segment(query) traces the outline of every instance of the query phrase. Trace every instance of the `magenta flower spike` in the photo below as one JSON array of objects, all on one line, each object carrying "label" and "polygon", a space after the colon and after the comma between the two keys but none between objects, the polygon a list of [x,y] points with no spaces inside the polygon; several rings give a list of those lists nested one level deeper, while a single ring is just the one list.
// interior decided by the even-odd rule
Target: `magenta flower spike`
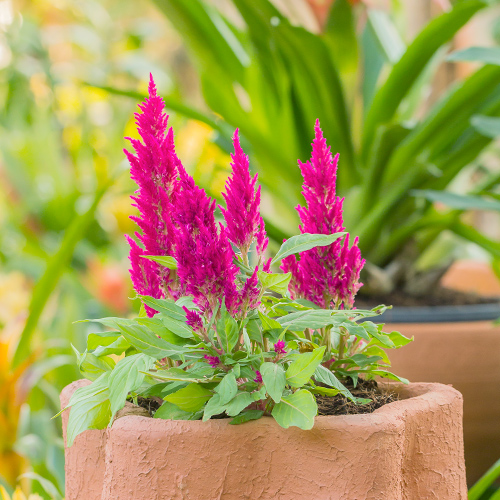
[{"label": "magenta flower spike", "polygon": [[220,358],[217,356],[205,355],[204,357],[210,365],[212,368],[216,368],[220,363]]},{"label": "magenta flower spike", "polygon": [[220,207],[226,222],[228,239],[241,251],[244,262],[248,262],[247,256],[251,244],[255,239],[257,253],[259,257],[263,256],[268,244],[264,221],[260,215],[260,196],[261,190],[260,185],[256,190],[257,173],[252,179],[249,169],[249,160],[241,148],[238,129],[236,129],[233,138],[234,152],[231,156],[232,160],[232,173],[226,184],[226,193],[222,193],[228,208]]},{"label": "magenta flower spike", "polygon": [[[358,282],[360,273],[365,261],[361,259],[356,237],[350,250],[348,236],[344,241],[338,240],[326,247],[319,247],[300,253],[299,260],[293,255],[286,258],[282,261],[281,269],[292,274],[290,289],[292,296],[305,298],[322,307],[339,307],[352,308],[355,296],[362,284]],[[298,206],[297,210],[301,221],[299,228],[302,233],[329,234],[346,231],[343,226],[342,207],[344,199],[336,196],[336,180],[339,154],[333,157],[317,120],[315,126],[315,137],[312,144],[312,155],[310,160],[304,163],[298,161],[304,179],[302,193],[306,202],[306,207]]]},{"label": "magenta flower spike", "polygon": [[195,331],[200,331],[203,327],[203,323],[202,318],[197,312],[190,310],[186,307],[184,305],[183,309],[186,314],[186,324],[192,327]]},{"label": "magenta flower spike", "polygon": [[286,354],[285,346],[285,342],[283,340],[279,340],[275,343],[274,344],[274,349],[277,354]]},{"label": "magenta flower spike", "polygon": [[[142,255],[172,255],[175,230],[167,207],[171,204],[176,195],[177,185],[177,166],[179,161],[175,153],[173,133],[171,127],[166,133],[168,117],[164,112],[164,102],[158,95],[151,75],[149,86],[149,96],[143,104],[139,105],[141,112],[135,114],[140,140],[128,138],[134,148],[135,154],[125,151],[130,164],[132,179],[138,184],[138,189],[132,199],[140,215],[131,217],[138,225],[142,232],[135,234],[144,247],[133,245],[129,237],[132,281],[137,292],[158,298],[169,295],[175,286],[170,270],[160,266],[152,261],[148,264],[140,262]],[[153,311],[148,308],[150,316]]]},{"label": "magenta flower spike", "polygon": [[196,303],[204,310],[211,310],[224,298],[228,310],[233,310],[238,304],[238,296],[235,280],[238,269],[233,263],[234,253],[222,225],[217,226],[214,215],[215,201],[210,199],[206,194],[204,190],[195,185],[194,180],[186,172],[183,167],[179,164],[181,194],[177,198],[177,204],[174,215],[175,222],[177,226],[174,255],[177,261],[177,272],[179,280],[181,293],[193,296]]}]

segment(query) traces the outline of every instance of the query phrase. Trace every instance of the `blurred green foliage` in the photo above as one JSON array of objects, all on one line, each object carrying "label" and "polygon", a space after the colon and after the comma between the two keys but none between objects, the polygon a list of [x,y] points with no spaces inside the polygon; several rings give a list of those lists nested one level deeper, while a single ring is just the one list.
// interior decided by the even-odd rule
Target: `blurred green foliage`
[{"label": "blurred green foliage", "polygon": [[[440,245],[442,234],[453,233],[457,239],[471,241],[499,259],[500,244],[480,233],[463,216],[464,210],[447,211],[420,197],[414,190],[454,190],[457,178],[467,173],[468,178],[480,180],[464,189],[488,195],[499,183],[498,171],[489,171],[479,159],[492,140],[492,133],[477,125],[477,120],[497,117],[500,113],[500,65],[480,52],[473,60],[486,63],[464,79],[446,88],[435,104],[429,108],[426,94],[437,69],[444,63],[446,49],[456,33],[478,12],[489,6],[481,0],[465,0],[455,3],[452,9],[436,17],[406,46],[388,13],[359,5],[354,7],[346,0],[335,0],[323,31],[317,35],[292,23],[268,0],[225,2],[233,9],[218,9],[208,0],[153,0],[184,39],[198,72],[203,96],[211,112],[206,113],[205,123],[219,116],[232,127],[239,127],[247,141],[266,191],[264,210],[271,236],[277,240],[290,234],[297,218],[292,209],[300,200],[300,173],[295,159],[308,159],[315,118],[319,118],[332,149],[340,152],[338,192],[346,198],[346,226],[351,233],[360,236],[360,245],[373,271],[368,281],[376,291],[401,286],[412,292],[412,282],[421,270],[418,263],[431,267],[450,264],[452,256],[446,244],[437,261],[421,258],[433,245]],[[219,145],[228,147],[227,127],[218,122]],[[391,277],[383,271],[390,263]]]}]

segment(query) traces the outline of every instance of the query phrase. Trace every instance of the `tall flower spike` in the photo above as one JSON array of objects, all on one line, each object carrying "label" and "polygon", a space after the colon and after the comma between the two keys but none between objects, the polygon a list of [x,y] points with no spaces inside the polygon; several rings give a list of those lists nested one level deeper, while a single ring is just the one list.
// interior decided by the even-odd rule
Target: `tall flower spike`
[{"label": "tall flower spike", "polygon": [[259,256],[263,256],[268,244],[264,222],[260,214],[260,196],[261,190],[260,185],[256,190],[257,173],[253,178],[250,176],[248,156],[243,151],[240,144],[238,128],[233,137],[234,152],[231,156],[232,160],[232,173],[226,184],[226,193],[222,193],[228,209],[220,207],[226,222],[228,239],[241,251],[245,263],[251,243],[256,239],[256,248]]},{"label": "tall flower spike", "polygon": [[227,309],[231,310],[238,305],[238,296],[235,283],[235,279],[238,269],[233,263],[234,253],[228,240],[222,225],[218,228],[214,216],[215,202],[208,197],[203,189],[196,186],[191,176],[180,166],[180,183],[181,193],[178,197],[175,215],[175,220],[177,227],[174,255],[177,261],[177,270],[181,292],[193,296],[196,303],[204,310],[212,310],[221,297],[225,298]]},{"label": "tall flower spike", "polygon": [[[364,262],[360,257],[356,239],[351,251],[348,246],[348,237],[342,245],[341,239],[325,247],[318,247],[301,253],[298,262],[293,255],[283,260],[281,267],[283,271],[292,273],[290,292],[295,297],[304,297],[322,307],[340,307],[341,303],[345,308],[351,308],[354,300],[354,296],[361,285],[358,281],[360,272]],[[306,202],[306,207],[298,206],[297,210],[301,221],[300,229],[301,233],[310,233],[331,234],[344,231],[342,212],[343,200],[336,195],[336,179],[339,154],[333,157],[324,137],[318,119],[315,125],[315,137],[312,144],[312,157],[307,163],[298,162],[304,179],[302,193]]]},{"label": "tall flower spike", "polygon": [[[169,270],[155,263],[147,264],[139,264],[140,255],[172,255],[175,230],[167,208],[176,194],[177,174],[177,166],[179,162],[175,153],[172,128],[167,131],[168,116],[164,112],[164,102],[158,95],[151,75],[149,86],[149,96],[139,107],[141,112],[135,114],[140,140],[128,138],[135,150],[135,154],[124,151],[130,163],[132,179],[137,183],[138,189],[132,199],[140,215],[131,217],[138,225],[142,232],[135,234],[144,247],[131,245],[130,257],[132,265],[131,272],[135,289],[138,293],[151,295],[156,298],[169,294],[169,290],[175,287]],[[156,275],[156,284],[153,275]]]}]

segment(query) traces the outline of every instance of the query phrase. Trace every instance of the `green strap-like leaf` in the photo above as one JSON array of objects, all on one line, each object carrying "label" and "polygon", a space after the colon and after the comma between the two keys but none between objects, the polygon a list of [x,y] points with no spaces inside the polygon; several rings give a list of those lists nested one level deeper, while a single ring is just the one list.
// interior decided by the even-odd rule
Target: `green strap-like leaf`
[{"label": "green strap-like leaf", "polygon": [[322,234],[317,234],[305,233],[294,236],[285,241],[273,259],[271,264],[276,264],[286,257],[291,255],[309,250],[316,247],[320,247],[329,245],[346,234],[345,232],[341,232],[328,235]]},{"label": "green strap-like leaf", "polygon": [[376,94],[366,117],[362,142],[362,155],[367,158],[372,143],[378,126],[387,123],[392,119],[402,100],[406,95],[436,51],[445,43],[449,41],[461,27],[465,25],[475,13],[486,6],[486,2],[475,0],[467,0],[456,4],[450,12],[445,13],[434,19],[424,28],[407,49],[405,53],[393,68],[386,81]]}]

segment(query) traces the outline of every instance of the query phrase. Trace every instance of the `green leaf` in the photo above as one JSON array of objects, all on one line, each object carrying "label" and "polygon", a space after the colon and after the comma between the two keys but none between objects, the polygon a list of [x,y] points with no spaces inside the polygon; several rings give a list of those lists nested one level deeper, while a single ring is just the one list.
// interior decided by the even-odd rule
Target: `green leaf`
[{"label": "green leaf", "polygon": [[170,318],[178,321],[185,322],[186,318],[186,314],[183,309],[172,300],[162,299],[156,299],[152,297],[146,296],[140,296],[141,299],[146,305]]},{"label": "green leaf", "polygon": [[220,395],[216,393],[208,402],[205,407],[203,415],[203,421],[207,421],[209,419],[213,416],[223,413],[226,407],[220,403]]},{"label": "green leaf", "polygon": [[253,391],[255,392],[250,393],[252,397],[254,402],[259,402],[259,401],[267,399],[266,389],[265,387],[261,387],[258,391]]},{"label": "green leaf", "polygon": [[338,239],[346,235],[345,231],[329,235],[304,233],[294,236],[285,241],[273,259],[271,264],[275,264],[279,262],[284,258],[291,255],[309,250],[316,247],[326,246],[331,244]]},{"label": "green leaf", "polygon": [[185,321],[180,321],[164,315],[160,314],[163,325],[173,334],[185,339],[193,338],[194,337],[192,328],[188,325],[187,325]]},{"label": "green leaf", "polygon": [[72,446],[75,437],[85,430],[92,429],[104,429],[110,421],[111,417],[111,413],[108,388],[96,393],[91,396],[72,404],[68,421],[66,438],[68,447]]},{"label": "green leaf", "polygon": [[286,296],[288,291],[288,287],[291,277],[291,273],[279,273],[273,274],[267,273],[263,271],[258,271],[258,277],[260,282],[264,288],[274,291],[282,295],[282,296]]},{"label": "green leaf", "polygon": [[122,335],[118,332],[102,332],[100,333],[90,333],[87,338],[87,348],[90,352],[102,346],[107,346],[111,344],[117,340]]},{"label": "green leaf", "polygon": [[350,359],[355,362],[356,365],[361,368],[366,367],[366,366],[376,364],[383,359],[381,356],[368,356],[364,354],[360,353],[358,353],[353,355],[348,359]]},{"label": "green leaf", "polygon": [[227,80],[242,81],[244,68],[250,64],[249,57],[242,45],[220,14],[211,6],[199,0],[192,0],[180,2],[176,0],[155,0],[155,3],[185,38],[191,50],[198,56],[198,60],[201,66],[209,70],[216,70],[225,72]]},{"label": "green leaf", "polygon": [[334,323],[334,319],[331,311],[323,310],[306,310],[288,314],[277,319],[282,328],[286,327],[291,331],[301,331],[307,328],[314,329],[319,329]]},{"label": "green leaf", "polygon": [[500,48],[496,47],[468,47],[468,48],[454,52],[448,55],[447,61],[454,62],[460,61],[463,62],[467,61],[474,62],[480,62],[482,63],[500,66]]},{"label": "green leaf", "polygon": [[281,400],[282,395],[286,385],[286,376],[283,367],[277,363],[265,362],[260,367],[260,372],[267,392],[272,399],[277,403]]},{"label": "green leaf", "polygon": [[247,392],[239,391],[235,398],[232,399],[225,407],[226,414],[229,416],[235,416],[237,415],[255,401],[251,394]]},{"label": "green leaf", "polygon": [[117,318],[104,318],[97,320],[93,320],[111,328],[119,330],[126,339],[138,350],[157,359],[161,359],[165,357],[176,357],[180,354],[187,352],[189,349],[182,346],[178,346],[170,343],[158,337],[148,329],[132,320]]},{"label": "green leaf", "polygon": [[98,357],[107,356],[111,354],[120,355],[132,346],[130,344],[121,334],[116,340],[108,345],[104,346],[99,346],[91,353]]},{"label": "green leaf", "polygon": [[318,394],[327,396],[332,397],[338,394],[340,391],[336,389],[331,388],[327,388],[319,386],[315,386],[310,388],[308,386],[307,389],[308,390],[314,394]]},{"label": "green leaf", "polygon": [[477,132],[485,136],[494,139],[500,137],[500,118],[496,117],[480,115],[474,115],[471,119],[471,124]]},{"label": "green leaf", "polygon": [[156,335],[162,339],[172,344],[179,346],[185,346],[187,341],[183,338],[175,334],[170,330],[166,327],[164,321],[160,317],[160,315],[156,315],[155,317],[150,318],[144,317],[140,317],[135,319],[136,323],[145,327],[150,330]]},{"label": "green leaf", "polygon": [[158,256],[142,255],[141,257],[151,260],[167,268],[172,270],[176,270],[177,268],[177,262],[175,258],[170,256]]},{"label": "green leaf", "polygon": [[312,352],[302,353],[290,364],[286,372],[286,379],[290,386],[295,387],[301,387],[309,381],[319,364],[321,363],[326,347],[322,346],[313,350]]},{"label": "green leaf", "polygon": [[256,420],[260,418],[261,418],[264,413],[263,411],[259,410],[249,410],[239,414],[239,415],[232,419],[229,423],[232,425],[238,425],[252,420]]},{"label": "green leaf", "polygon": [[371,370],[367,373],[378,376],[401,382],[405,384],[409,384],[409,383],[408,379],[401,377],[400,377],[396,375],[391,372],[384,370]]},{"label": "green leaf", "polygon": [[480,500],[488,489],[500,476],[500,459],[495,462],[477,482],[469,489],[468,494],[468,500]]},{"label": "green leaf", "polygon": [[177,406],[167,401],[163,403],[161,407],[154,413],[154,418],[158,418],[170,420],[192,420],[196,413],[197,412],[187,412],[181,409]]},{"label": "green leaf", "polygon": [[413,336],[412,338],[408,338],[397,331],[393,331],[387,334],[389,338],[393,343],[395,348],[398,348],[404,346],[413,341]]},{"label": "green leaf", "polygon": [[239,329],[238,322],[227,313],[226,316],[220,319],[217,324],[217,332],[219,336],[223,348],[226,353],[230,353],[236,345],[239,339]]},{"label": "green leaf", "polygon": [[111,371],[115,365],[115,361],[111,358],[107,356],[98,357],[93,354],[87,352],[81,353],[73,346],[72,347],[77,357],[77,361],[78,367],[82,375],[90,380],[95,380],[105,372]]},{"label": "green leaf", "polygon": [[181,381],[197,383],[200,382],[209,382],[213,377],[200,376],[199,374],[184,370],[176,367],[173,367],[166,370],[159,370],[155,372],[150,372],[147,374],[154,378],[159,380],[170,381]]},{"label": "green leaf", "polygon": [[314,396],[307,390],[302,389],[282,398],[281,402],[275,405],[272,411],[272,415],[279,425],[284,428],[288,428],[291,426],[295,426],[305,430],[310,430],[314,425],[314,419],[317,414],[317,405]]},{"label": "green leaf", "polygon": [[393,348],[395,347],[394,343],[387,334],[381,331],[382,325],[377,325],[370,321],[366,321],[362,323],[362,324],[366,331],[369,335],[377,340],[384,346],[388,348]]},{"label": "green leaf", "polygon": [[369,25],[373,32],[387,60],[392,64],[397,63],[406,50],[406,46],[401,38],[388,13],[382,10],[376,9],[368,9],[368,17]]},{"label": "green leaf", "polygon": [[249,320],[246,326],[246,330],[250,339],[257,342],[262,343],[263,341],[262,332],[259,326],[259,321],[254,319],[250,320]]},{"label": "green leaf", "polygon": [[348,331],[349,335],[352,335],[357,337],[362,338],[368,341],[370,340],[370,338],[368,334],[361,324],[357,324],[353,322],[347,321],[349,322],[344,322],[339,325],[339,326],[343,327]]},{"label": "green leaf", "polygon": [[269,317],[262,313],[263,312],[258,311],[258,314],[261,321],[262,327],[264,331],[269,331],[275,329],[279,329],[281,330],[283,328],[281,324],[277,321]]},{"label": "green leaf", "polygon": [[358,46],[356,35],[356,19],[353,14],[353,10],[348,0],[335,0],[333,4],[325,27],[323,32],[323,36],[333,55],[333,59],[339,71],[341,77],[346,78],[346,74],[356,73],[358,61]]},{"label": "green leaf", "polygon": [[236,379],[233,373],[228,373],[214,390],[219,394],[219,404],[224,405],[233,399],[236,395],[238,391],[238,385],[237,387]]},{"label": "green leaf", "polygon": [[476,244],[492,254],[496,258],[500,258],[500,243],[489,238],[485,236],[481,233],[475,228],[471,226],[465,224],[460,221],[456,221],[453,225],[450,226],[450,230],[459,236]]},{"label": "green leaf", "polygon": [[451,208],[462,210],[483,210],[500,211],[500,202],[495,200],[491,200],[484,197],[468,195],[462,195],[446,191],[424,190],[412,190],[411,194],[418,197],[422,197],[430,201],[441,203]]},{"label": "green leaf", "polygon": [[202,408],[205,403],[212,397],[213,393],[209,390],[196,383],[191,383],[186,387],[176,392],[165,397],[165,401],[171,402],[186,412],[196,412]]},{"label": "green leaf", "polygon": [[334,388],[338,390],[344,396],[354,402],[356,399],[350,392],[335,376],[331,371],[322,365],[319,365],[314,373],[314,377],[317,381]]},{"label": "green leaf", "polygon": [[155,360],[144,354],[135,354],[121,359],[114,368],[109,377],[109,397],[111,408],[112,418],[116,412],[124,407],[129,392],[137,390],[143,382],[145,377],[144,371],[147,371],[154,366]]}]

